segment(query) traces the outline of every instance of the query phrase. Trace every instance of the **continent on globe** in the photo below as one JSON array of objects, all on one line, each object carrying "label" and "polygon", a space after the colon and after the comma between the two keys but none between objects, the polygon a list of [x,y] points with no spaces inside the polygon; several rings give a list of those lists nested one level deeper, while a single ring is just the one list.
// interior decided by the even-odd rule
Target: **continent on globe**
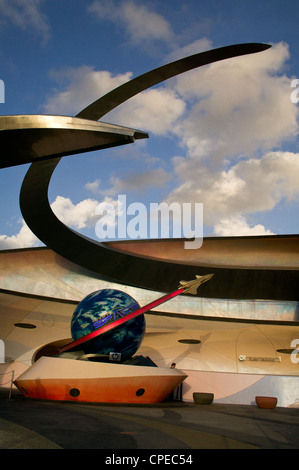
[{"label": "continent on globe", "polygon": [[[72,338],[76,340],[120,318],[140,308],[139,304],[129,295],[121,291],[113,289],[103,289],[92,293],[85,297],[78,305],[73,314],[71,322],[71,330]],[[140,346],[145,332],[145,319],[143,313],[121,325],[117,326],[113,330],[109,331],[82,344],[83,353],[87,353],[97,354],[107,356],[112,352],[121,354],[121,360],[125,361],[134,355]]]}]

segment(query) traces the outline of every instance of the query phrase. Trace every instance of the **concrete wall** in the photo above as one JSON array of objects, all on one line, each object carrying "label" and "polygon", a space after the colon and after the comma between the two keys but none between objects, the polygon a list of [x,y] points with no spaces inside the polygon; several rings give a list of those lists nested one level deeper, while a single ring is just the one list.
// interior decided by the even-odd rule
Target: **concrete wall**
[{"label": "concrete wall", "polygon": [[189,377],[184,381],[183,388],[183,401],[193,401],[193,392],[214,393],[214,403],[238,404],[249,405],[255,405],[255,396],[272,396],[277,397],[278,401],[277,406],[284,407],[299,406],[299,376],[278,376],[254,374],[243,374],[203,371],[183,370]]}]

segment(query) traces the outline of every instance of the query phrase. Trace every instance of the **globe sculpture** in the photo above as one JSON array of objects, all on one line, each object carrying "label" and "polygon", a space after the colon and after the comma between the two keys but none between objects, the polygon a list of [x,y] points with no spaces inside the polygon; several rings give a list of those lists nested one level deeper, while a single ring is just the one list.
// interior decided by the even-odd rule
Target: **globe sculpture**
[{"label": "globe sculpture", "polygon": [[[104,326],[114,322],[132,312],[140,308],[139,304],[129,295],[121,291],[113,289],[103,289],[94,292],[86,296],[78,305],[73,314],[71,322],[71,333],[74,340],[76,340],[103,327]],[[122,362],[127,360],[133,356],[140,346],[145,332],[145,319],[143,313],[119,326],[92,339],[83,343],[81,347],[85,354],[95,354],[109,357],[110,353],[117,353],[119,358]]]}]

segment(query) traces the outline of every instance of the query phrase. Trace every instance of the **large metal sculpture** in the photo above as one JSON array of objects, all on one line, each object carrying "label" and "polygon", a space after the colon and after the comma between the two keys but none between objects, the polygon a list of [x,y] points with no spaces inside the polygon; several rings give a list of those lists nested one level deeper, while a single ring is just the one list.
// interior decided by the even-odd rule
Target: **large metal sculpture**
[{"label": "large metal sculpture", "polygon": [[[88,239],[75,232],[62,223],[52,211],[48,199],[48,189],[51,177],[62,156],[131,143],[140,138],[148,138],[148,133],[115,125],[96,122],[110,111],[133,96],[150,87],[170,78],[194,68],[229,58],[263,51],[269,48],[269,45],[252,43],[233,45],[193,55],[158,68],[142,75],[113,90],[84,109],[75,117],[51,116],[4,116],[0,118],[0,140],[2,147],[6,149],[0,160],[0,167],[10,166],[24,163],[33,162],[26,175],[20,192],[20,205],[26,223],[39,239],[52,250],[74,263],[108,279],[138,287],[167,292],[174,289],[178,280],[182,278],[190,279],[200,272],[207,275],[211,268],[199,263],[190,262],[186,259],[178,263],[174,259],[160,260],[151,252],[151,258],[143,256],[132,250],[119,250],[114,246]],[[213,298],[290,300],[298,300],[297,273],[293,268],[275,266],[272,270],[260,266],[247,267],[235,265],[228,268],[214,263],[212,268],[215,275],[214,282],[203,286],[202,296]],[[259,241],[256,237],[245,250],[256,251]],[[284,243],[284,239],[277,239],[275,250],[281,250]],[[177,241],[169,239],[168,248],[172,248]]]},{"label": "large metal sculpture", "polygon": [[[214,275],[198,276],[193,281],[181,281],[176,291],[166,295],[143,307],[139,307],[138,303],[126,293],[110,289],[105,289],[92,293],[80,302],[73,315],[71,328],[73,340],[56,349],[52,348],[52,354],[41,355],[14,383],[26,397],[73,401],[111,402],[126,403],[155,403],[164,400],[188,376],[182,371],[157,366],[148,358],[133,357],[141,344],[145,330],[145,322],[143,313],[185,292],[189,292],[194,295],[202,284],[210,280]],[[110,361],[121,361],[121,366]],[[85,332],[89,329],[90,333]]]},{"label": "large metal sculpture", "polygon": [[[48,199],[48,187],[53,173],[61,158],[49,158],[58,154],[65,155],[75,152],[74,140],[84,131],[78,129],[83,119],[87,119],[85,133],[90,135],[85,139],[92,141],[92,145],[85,141],[76,146],[80,151],[101,148],[132,142],[137,138],[144,138],[148,135],[143,132],[116,127],[113,134],[111,129],[105,129],[105,125],[95,122],[111,110],[138,93],[169,78],[200,66],[233,57],[264,51],[271,46],[263,44],[240,44],[217,49],[191,56],[160,67],[136,78],[122,85],[96,101],[82,111],[74,118],[69,118],[73,123],[69,132],[65,131],[66,149],[58,147],[58,138],[53,147],[53,136],[47,136],[48,127],[42,142],[51,139],[52,153],[45,144],[35,158],[25,178],[21,189],[20,204],[25,221],[38,238],[57,253],[75,263],[109,279],[139,287],[167,292],[174,289],[179,278],[193,278],[199,271],[203,274],[208,274],[210,269],[203,266],[194,266],[187,263],[177,263],[172,260],[166,261],[151,259],[115,249],[106,244],[93,241],[79,235],[59,221],[52,211]],[[227,269],[215,266],[213,270],[215,274],[214,282],[203,287],[202,295],[207,297],[234,298],[267,298],[283,300],[297,300],[296,273],[292,270],[270,270],[233,268]],[[53,132],[55,136],[63,131],[57,129]],[[51,121],[55,123],[55,117],[51,117]],[[91,130],[93,122],[96,126]]]},{"label": "large metal sculpture", "polygon": [[[42,354],[15,382],[24,395],[30,397],[77,401],[149,403],[163,400],[171,390],[185,379],[186,375],[180,371],[151,367],[139,367],[137,373],[134,365],[123,363],[121,367],[115,364],[95,363],[88,357],[65,357],[82,349],[85,356],[89,356],[83,348],[101,336],[105,342],[106,335],[132,320],[142,317],[143,313],[177,295],[190,293],[195,295],[198,285],[205,283],[200,290],[201,297],[292,300],[298,300],[298,270],[279,266],[272,269],[261,267],[236,266],[222,267],[213,264],[214,279],[212,283],[206,283],[210,278],[211,265],[198,264],[183,259],[180,263],[171,259],[163,260],[138,253],[131,248],[118,249],[113,244],[99,243],[82,236],[64,225],[53,213],[48,198],[48,189],[52,174],[63,156],[132,143],[137,139],[148,138],[146,132],[97,121],[107,113],[136,94],[167,79],[197,67],[225,59],[263,51],[271,47],[264,44],[240,44],[217,49],[188,57],[148,72],[117,88],[84,109],[76,117],[54,116],[12,116],[0,117],[0,142],[7,150],[0,160],[0,168],[32,162],[23,182],[20,195],[20,205],[25,221],[38,238],[56,253],[80,266],[89,270],[100,278],[143,288],[167,292],[176,290],[141,308],[133,301],[133,307],[121,311],[119,318],[104,310],[96,319],[91,333],[80,332],[79,338],[66,339],[50,354]],[[178,279],[193,279],[200,272],[195,281],[184,282],[177,288]],[[118,293],[108,291],[110,303],[113,296],[119,297]],[[178,241],[168,240],[168,246]],[[100,353],[94,355],[98,361]]]}]

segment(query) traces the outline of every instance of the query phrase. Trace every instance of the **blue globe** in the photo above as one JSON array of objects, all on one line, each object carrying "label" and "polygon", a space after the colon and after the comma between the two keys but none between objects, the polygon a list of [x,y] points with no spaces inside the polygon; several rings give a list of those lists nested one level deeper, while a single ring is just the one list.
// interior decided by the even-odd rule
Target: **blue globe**
[{"label": "blue globe", "polygon": [[[78,305],[73,314],[71,322],[71,333],[74,340],[100,329],[104,325],[112,323],[131,312],[139,308],[139,304],[129,295],[121,291],[113,289],[103,289],[92,293],[85,297]],[[112,352],[121,353],[121,360],[124,361],[133,356],[139,348],[145,333],[145,319],[143,313],[119,326],[88,341],[81,346],[85,354],[95,354],[108,355]]]}]

